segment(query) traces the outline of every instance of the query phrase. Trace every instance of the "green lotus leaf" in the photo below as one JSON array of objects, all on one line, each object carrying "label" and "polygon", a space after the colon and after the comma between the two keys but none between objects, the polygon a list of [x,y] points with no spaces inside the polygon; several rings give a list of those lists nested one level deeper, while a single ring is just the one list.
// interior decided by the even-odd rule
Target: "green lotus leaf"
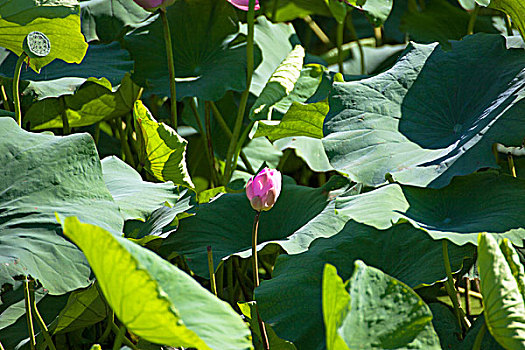
[{"label": "green lotus leaf", "polygon": [[[281,255],[277,260],[271,280],[263,281],[254,293],[263,320],[271,325],[279,337],[291,341],[300,349],[324,349],[326,343],[322,312],[322,274],[325,264],[329,263],[335,266],[340,276],[348,280],[354,271],[354,260],[362,260],[368,265],[381,270],[412,288],[435,283],[446,278],[442,255],[442,244],[433,240],[422,231],[406,223],[396,225],[386,230],[379,230],[350,220],[339,233],[329,238],[319,238],[312,242],[306,252],[296,255]],[[464,260],[473,258],[476,248],[471,245],[460,246],[449,245],[450,260],[453,271],[458,271],[462,268]]]},{"label": "green lotus leaf", "polygon": [[250,110],[250,118],[253,120],[270,119],[273,107],[277,103],[290,94],[293,90],[300,76],[301,71],[305,54],[303,46],[297,45],[280,64],[269,79],[265,86]]},{"label": "green lotus leaf", "polygon": [[0,19],[0,46],[8,49],[20,56],[23,51],[23,41],[29,33],[35,31],[41,32],[47,36],[51,44],[51,51],[46,57],[38,58],[33,58],[29,61],[31,68],[38,72],[41,68],[57,58],[70,63],[80,63],[85,55],[88,46],[80,30],[80,9],[76,0],[64,0],[60,1],[48,0],[0,0],[0,5],[2,12]]},{"label": "green lotus leaf", "polygon": [[[227,193],[219,196],[209,203],[203,204],[197,207],[195,215],[181,221],[178,229],[165,240],[161,251],[167,255],[174,252],[185,255],[189,265],[193,272],[202,277],[209,277],[206,246],[212,246],[213,252],[214,266],[218,266],[221,261],[232,255],[236,255],[246,258],[251,256],[251,234],[255,212],[250,205],[244,191],[240,193]],[[336,213],[329,197],[330,192],[347,184],[345,181],[339,183],[340,178],[336,178],[322,187],[316,189],[296,185],[290,178],[284,177],[282,191],[274,207],[261,215],[258,234],[259,240],[257,249],[260,250],[271,243],[279,244],[287,253],[297,253],[306,250],[310,242],[316,237],[333,235],[344,225],[334,217]]]},{"label": "green lotus leaf", "polygon": [[483,172],[453,179],[449,186],[439,189],[429,189],[393,184],[356,196],[342,197],[337,199],[336,207],[339,212],[357,221],[381,229],[387,229],[400,219],[406,220],[415,226],[424,230],[434,239],[447,239],[459,245],[468,243],[477,245],[478,232],[488,232],[510,239],[514,244],[522,246],[525,235],[525,219],[522,214],[525,209],[525,181],[506,175],[498,175],[493,172]]},{"label": "green lotus leaf", "polygon": [[104,120],[111,120],[129,115],[132,112],[134,103],[140,95],[141,90],[131,79],[128,73],[123,79],[121,83],[115,90],[107,79],[88,78],[75,92],[73,95],[68,95],[43,99],[32,104],[23,117],[23,124],[31,127],[32,130],[37,130],[55,128],[62,128],[66,117],[69,127],[75,127],[88,126]]},{"label": "green lotus leaf", "polygon": [[119,208],[124,220],[134,219],[145,220],[156,210],[162,207],[167,203],[172,206],[181,198],[181,190],[175,186],[171,182],[161,183],[154,183],[143,181],[139,173],[117,157],[112,156],[106,158],[101,161],[104,180],[108,189]]},{"label": "green lotus leaf", "polygon": [[519,261],[518,255],[508,240],[503,240],[499,246],[497,240],[489,234],[481,233],[478,240],[478,269],[479,269],[485,321],[488,329],[497,342],[507,349],[518,349],[525,347],[525,274],[523,266]]},{"label": "green lotus leaf", "polygon": [[145,10],[134,2],[126,0],[107,0],[103,1],[95,0],[84,0],[80,2],[81,27],[83,35],[85,36],[87,42],[95,41],[100,42],[107,43],[121,39],[124,34],[131,29],[142,26],[151,13]]},{"label": "green lotus leaf", "polygon": [[[218,101],[228,90],[241,91],[246,90],[246,55],[245,38],[238,36],[239,24],[233,7],[225,1],[208,0],[176,1],[169,9],[167,13],[172,38],[174,61],[177,85],[177,100],[181,100],[185,97],[198,97],[208,101]],[[148,88],[149,92],[163,96],[170,96],[167,62],[161,19],[159,17],[147,26],[140,27],[124,37],[124,45],[128,50],[135,62],[133,79],[140,85]],[[260,51],[256,49],[256,66],[260,63]]]},{"label": "green lotus leaf", "polygon": [[135,102],[133,113],[136,129],[140,134],[141,143],[145,154],[139,154],[139,159],[147,171],[161,181],[172,181],[174,184],[192,188],[194,187],[186,167],[186,162],[185,158],[187,141],[180,136],[170,127],[162,122],[158,123],[140,100]]},{"label": "green lotus leaf", "polygon": [[103,229],[93,225],[80,223],[77,218],[69,217],[64,221],[64,234],[83,250],[107,301],[114,311],[119,320],[123,322],[130,331],[151,342],[176,347],[182,346],[203,349],[239,349],[251,348],[250,333],[248,328],[228,304],[218,299],[202,287],[191,277],[154,253],[122,237],[115,236]]},{"label": "green lotus leaf", "polygon": [[429,308],[414,291],[403,283],[375,268],[368,266],[358,259],[355,263],[354,273],[348,282],[348,292],[334,266],[327,264],[324,268],[322,285],[323,311],[327,333],[327,350],[334,350],[359,348],[378,349],[395,349],[399,348],[422,349],[441,349],[439,339],[432,326],[432,314]]},{"label": "green lotus leaf", "polygon": [[310,169],[316,172],[326,172],[334,170],[334,169],[329,162],[321,140],[314,138],[302,136],[295,137],[288,137],[280,139],[274,142],[274,144],[279,150],[283,151],[286,149],[294,149],[297,156],[304,160]]},{"label": "green lotus leaf", "polygon": [[[257,46],[261,51],[262,62],[255,69],[252,79],[252,83],[250,87],[250,92],[256,96],[260,95],[264,87],[274,72],[281,63],[293,49],[295,45],[299,45],[300,43],[296,36],[294,28],[292,24],[278,23],[272,23],[264,16],[258,16],[256,20],[254,31],[254,40]],[[241,25],[241,33],[247,35],[247,25]]]},{"label": "green lotus leaf", "polygon": [[348,175],[354,181],[374,186],[384,183],[386,174],[390,173],[395,181],[406,184],[439,188],[447,185],[454,176],[469,174],[481,168],[498,167],[492,152],[492,145],[497,142],[510,146],[521,146],[525,121],[521,116],[524,109],[522,88],[524,84],[523,73],[525,66],[522,55],[522,50],[505,48],[505,38],[498,35],[478,34],[450,44],[453,50],[445,51],[437,44],[423,45],[412,43],[390,70],[370,78],[355,82],[335,83],[329,100],[330,110],[325,120],[323,145],[334,168]]},{"label": "green lotus leaf", "polygon": [[62,309],[57,317],[57,322],[53,332],[54,334],[61,333],[65,333],[83,329],[95,324],[107,318],[110,313],[110,310],[106,302],[100,294],[97,285],[93,284],[86,289],[74,291],[69,296],[66,306]]},{"label": "green lotus leaf", "polygon": [[[89,285],[90,270],[81,251],[74,245],[62,237],[60,227],[56,220],[55,212],[62,216],[75,215],[88,222],[94,223],[112,232],[122,232],[123,221],[117,207],[104,183],[100,163],[93,140],[88,134],[77,134],[66,137],[56,137],[51,135],[30,133],[22,130],[12,118],[0,118],[0,162],[8,165],[0,168],[0,186],[3,190],[0,194],[0,261],[2,268],[0,276],[0,285],[13,284],[12,276],[29,275],[38,280],[52,294],[60,294]],[[67,265],[67,275],[62,269]]]},{"label": "green lotus leaf", "polygon": [[268,137],[271,142],[282,138],[293,136],[304,136],[321,139],[323,136],[322,128],[324,119],[329,110],[328,103],[324,102],[305,104],[294,102],[281,121],[267,121],[261,120],[257,122],[257,129],[254,138],[264,136]]}]

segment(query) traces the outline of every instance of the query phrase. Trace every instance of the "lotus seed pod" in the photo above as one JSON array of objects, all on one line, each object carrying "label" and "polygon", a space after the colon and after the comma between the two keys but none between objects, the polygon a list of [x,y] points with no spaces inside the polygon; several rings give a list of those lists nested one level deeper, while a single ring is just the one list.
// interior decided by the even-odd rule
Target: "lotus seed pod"
[{"label": "lotus seed pod", "polygon": [[51,50],[51,43],[48,37],[44,33],[36,31],[33,31],[28,34],[24,40],[23,47],[25,53],[31,58],[39,58],[47,56]]}]

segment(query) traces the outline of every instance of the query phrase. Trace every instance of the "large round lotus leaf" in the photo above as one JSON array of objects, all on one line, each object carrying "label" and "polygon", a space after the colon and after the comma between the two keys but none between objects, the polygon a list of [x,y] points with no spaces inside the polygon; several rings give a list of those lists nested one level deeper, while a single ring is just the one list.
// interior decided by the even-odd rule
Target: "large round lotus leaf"
[{"label": "large round lotus leaf", "polygon": [[[261,283],[255,293],[262,319],[271,325],[279,337],[293,342],[300,349],[324,349],[325,335],[323,321],[321,291],[322,271],[326,263],[336,266],[339,275],[346,281],[353,273],[355,260],[363,260],[366,264],[377,268],[413,288],[418,286],[431,284],[446,278],[442,255],[442,244],[433,240],[422,231],[406,223],[396,225],[385,231],[381,231],[369,226],[349,221],[341,232],[330,238],[321,238],[314,241],[310,246],[308,251],[298,255],[281,255],[277,260],[272,279]],[[472,245],[459,246],[449,245],[449,251],[452,270],[457,271],[461,269],[464,259],[473,257],[475,250]]]},{"label": "large round lotus leaf", "polygon": [[1,15],[0,20],[0,46],[8,49],[20,56],[24,50],[23,45],[24,40],[29,33],[35,31],[41,32],[47,36],[50,42],[50,52],[46,57],[32,58],[29,62],[31,67],[37,71],[57,58],[70,63],[80,63],[85,55],[88,46],[80,30],[80,9],[76,0],[63,0],[59,1],[51,0],[0,0]]},{"label": "large round lotus leaf", "polygon": [[492,171],[454,178],[448,187],[437,189],[430,189],[393,184],[356,196],[337,198],[336,207],[340,213],[362,223],[381,229],[389,228],[400,219],[406,219],[416,227],[423,229],[434,239],[447,239],[459,245],[469,243],[477,245],[478,232],[490,232],[508,238],[516,245],[522,246],[525,235],[525,218],[522,214],[525,210],[525,181],[506,175],[498,175]]},{"label": "large round lotus leaf", "polygon": [[136,244],[125,238],[113,235],[101,228],[93,225],[80,223],[77,218],[67,217],[64,224],[64,233],[83,250],[96,276],[106,300],[122,323],[133,333],[151,342],[177,347],[193,347],[204,350],[219,349],[229,350],[244,349],[251,349],[250,331],[239,315],[225,302],[214,296],[191,277],[153,252]]},{"label": "large round lotus leaf", "polygon": [[[244,192],[240,193],[230,193],[224,194],[208,203],[199,206],[194,216],[182,220],[178,229],[167,238],[162,249],[163,253],[168,254],[174,252],[185,255],[192,270],[199,276],[208,277],[209,273],[207,259],[207,246],[211,246],[213,250],[214,266],[218,266],[221,260],[235,254],[245,258],[251,256],[251,238],[253,222],[255,214]],[[329,197],[330,191],[343,186],[347,182],[338,182],[341,178],[336,178],[322,187],[316,189],[297,185],[289,178],[284,178],[282,191],[274,207],[270,210],[261,214],[258,235],[258,251],[270,243],[277,243],[286,251],[292,254],[305,251],[311,241],[320,236],[330,236],[338,232],[344,224],[336,218],[334,206]]]},{"label": "large round lotus leaf", "polygon": [[80,15],[82,20],[81,23],[82,32],[88,42],[94,41],[105,42],[109,42],[120,39],[128,30],[141,26],[151,13],[145,10],[133,1],[125,0],[107,0],[103,1],[97,0],[85,0],[80,2],[80,6],[81,10]]},{"label": "large round lotus leaf", "polygon": [[525,128],[523,94],[525,61],[522,50],[505,48],[505,38],[498,35],[479,34],[451,43],[451,51],[445,51],[437,44],[423,45],[412,43],[390,70],[376,76],[356,82],[335,83],[329,100],[330,110],[325,120],[323,142],[329,159],[334,168],[349,175],[352,180],[374,186],[385,182],[385,174],[390,173],[397,182],[421,186],[444,187],[455,175],[465,175],[486,167],[497,167],[492,151],[492,146],[496,141],[509,146],[519,146],[523,139]]},{"label": "large round lotus leaf", "polygon": [[[219,100],[228,90],[243,91],[246,87],[246,40],[237,36],[239,29],[238,21],[233,7],[227,1],[207,0],[179,0],[169,7],[167,14],[172,40],[177,87],[177,100],[187,97],[197,97],[210,101]],[[125,37],[124,44],[135,61],[134,78],[139,85],[147,87],[151,93],[170,97],[167,61],[161,17],[159,17],[149,25],[137,29]],[[260,51],[256,49],[256,58],[260,57]],[[256,59],[257,66],[260,60]]]},{"label": "large round lotus leaf", "polygon": [[11,276],[30,275],[40,281],[51,294],[60,294],[89,285],[90,270],[82,252],[61,236],[55,213],[61,216],[74,215],[80,217],[87,222],[94,223],[113,232],[122,232],[123,221],[116,205],[103,180],[100,162],[92,138],[86,134],[77,134],[66,137],[57,137],[49,135],[28,133],[19,128],[12,118],[0,118],[0,163],[8,166],[0,166],[0,259],[1,267],[0,284],[12,283]]}]

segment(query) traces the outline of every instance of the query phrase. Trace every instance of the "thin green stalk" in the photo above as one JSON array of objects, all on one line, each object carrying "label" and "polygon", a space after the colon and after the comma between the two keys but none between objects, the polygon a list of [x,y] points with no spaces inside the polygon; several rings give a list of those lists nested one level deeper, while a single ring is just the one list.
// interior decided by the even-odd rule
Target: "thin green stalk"
[{"label": "thin green stalk", "polygon": [[[255,122],[251,121],[247,128],[242,133],[234,153],[234,160],[233,164],[236,166],[238,159],[245,141],[253,127]],[[235,167],[231,169],[230,178],[233,173],[235,169]]]},{"label": "thin green stalk", "polygon": [[[121,335],[120,343],[118,349],[120,349],[120,345],[123,343],[127,346],[134,350],[140,350],[138,347],[125,336],[125,331],[126,329],[124,325],[121,325],[119,328],[113,321],[112,323],[112,329],[117,338]],[[117,340],[116,338],[115,341],[113,349],[115,349],[115,344]]]},{"label": "thin green stalk", "polygon": [[512,36],[513,35],[512,24],[510,16],[504,13],[503,12],[503,16],[504,16],[507,33],[508,36]]},{"label": "thin green stalk", "polygon": [[3,103],[3,107],[6,111],[10,111],[10,108],[8,99],[6,91],[3,85],[0,85],[0,90],[2,95]]},{"label": "thin green stalk", "polygon": [[127,135],[123,126],[122,120],[118,118],[117,122],[113,121],[116,125],[115,126],[118,132],[121,143],[121,148],[124,156],[124,160],[134,168],[135,168],[135,163],[130,149],[127,140]]},{"label": "thin green stalk", "polygon": [[376,47],[380,47],[383,43],[383,39],[382,26],[378,27],[374,27],[374,34],[376,43]]},{"label": "thin green stalk", "polygon": [[471,35],[474,33],[474,29],[477,18],[480,8],[480,7],[476,2],[474,10],[471,12],[469,22],[468,21],[467,35]]},{"label": "thin green stalk", "polygon": [[29,280],[30,277],[26,277],[24,281],[25,303],[26,314],[28,329],[28,331],[30,339],[30,344],[31,350],[35,350],[36,349],[36,345],[34,329],[32,314],[31,301],[30,291]]},{"label": "thin green stalk", "polygon": [[476,336],[473,346],[472,350],[480,350],[481,348],[482,342],[487,329],[486,324],[484,321],[481,327],[481,328]]},{"label": "thin green stalk", "polygon": [[319,26],[311,17],[307,15],[303,19],[309,27],[311,30],[319,39],[323,44],[328,46],[332,46],[332,44],[329,38],[322,30]]},{"label": "thin green stalk", "polygon": [[124,325],[121,325],[116,333],[116,335],[113,346],[112,350],[119,350],[121,347],[124,336],[126,329]]},{"label": "thin green stalk", "polygon": [[[227,124],[219,110],[213,101],[209,101],[210,105],[212,109],[215,119],[226,134],[229,139],[231,140],[232,136],[232,132]],[[245,151],[240,150],[240,156],[244,163],[249,173],[254,174],[255,174],[255,171],[249,161],[244,152]]]},{"label": "thin green stalk", "polygon": [[199,130],[198,130],[202,138],[206,156],[209,164],[210,170],[209,168],[212,185],[213,188],[213,184],[217,184],[218,176],[213,165],[214,163],[213,154],[210,154],[210,150],[208,146],[211,141],[208,140],[208,134],[205,130],[200,119],[199,113],[195,102],[193,98],[189,98],[191,108]]},{"label": "thin green stalk", "polygon": [[247,16],[248,33],[247,38],[247,70],[246,89],[242,94],[240,103],[233,131],[227,153],[223,184],[227,184],[231,178],[231,174],[236,164],[232,164],[234,152],[238,143],[247,103],[250,91],[251,84],[254,68],[254,32],[255,10],[255,0],[249,0],[249,8]]},{"label": "thin green stalk", "polygon": [[29,287],[31,303],[32,311],[34,314],[40,329],[44,337],[46,343],[50,350],[56,350],[56,348],[49,333],[48,329],[45,323],[38,310],[36,300],[34,293],[34,281],[29,281]]},{"label": "thin green stalk", "polygon": [[[253,273],[254,289],[259,286],[258,260],[257,255],[257,240],[259,220],[261,212],[256,210],[253,227],[252,234],[252,263]],[[257,303],[256,305],[256,309],[259,326],[264,349],[269,349],[269,344],[267,335],[264,323],[260,317],[258,310]]]},{"label": "thin green stalk", "polygon": [[508,158],[509,169],[511,173],[512,176],[516,178],[517,176],[516,170],[512,154],[509,153],[507,156]]},{"label": "thin green stalk", "polygon": [[459,304],[457,295],[457,291],[454,285],[451,267],[449,258],[448,249],[448,240],[442,240],[443,259],[446,273],[447,277],[447,281],[445,283],[445,287],[453,304],[454,309],[459,325],[460,329],[464,329],[463,325],[465,321],[464,320],[465,316]]},{"label": "thin green stalk", "polygon": [[342,49],[344,34],[344,21],[345,23],[344,19],[342,22],[337,24],[336,43],[337,47],[338,65],[339,72],[344,75],[343,54],[343,47]]},{"label": "thin green stalk", "polygon": [[365,60],[365,56],[363,47],[353,24],[352,17],[348,15],[345,21],[348,29],[350,33],[351,37],[357,44],[360,56],[360,70],[362,75],[366,74]]},{"label": "thin green stalk", "polygon": [[167,16],[167,12],[165,8],[160,8],[160,16],[162,20],[163,30],[166,47],[170,85],[171,99],[171,125],[174,130],[178,129],[177,128],[177,106],[175,72],[175,68],[173,56],[173,49],[172,44],[169,24]]},{"label": "thin green stalk", "polygon": [[[103,344],[109,336],[110,335],[112,330],[112,326],[114,323],[115,315],[113,310],[111,309],[110,308],[110,312],[107,317],[106,322],[107,322],[106,327],[103,333],[97,342]],[[99,288],[99,293],[101,293],[101,292]]]},{"label": "thin green stalk", "polygon": [[19,126],[22,127],[22,118],[20,102],[19,89],[19,84],[22,65],[27,55],[24,51],[18,59],[16,63],[14,76],[12,88],[13,94],[13,98],[15,113],[15,118]]},{"label": "thin green stalk", "polygon": [[215,271],[213,261],[213,257],[212,248],[211,246],[207,246],[208,267],[209,267],[210,280],[211,290],[214,295],[217,296],[217,290],[215,278]]}]

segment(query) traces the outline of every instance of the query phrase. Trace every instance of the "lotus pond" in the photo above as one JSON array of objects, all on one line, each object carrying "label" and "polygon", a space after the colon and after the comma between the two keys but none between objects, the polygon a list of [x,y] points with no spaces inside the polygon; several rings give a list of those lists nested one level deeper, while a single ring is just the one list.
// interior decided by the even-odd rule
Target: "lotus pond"
[{"label": "lotus pond", "polygon": [[525,42],[525,5],[519,0],[0,0],[0,349],[146,349],[268,349],[277,350],[422,349],[470,350],[525,349]]}]

